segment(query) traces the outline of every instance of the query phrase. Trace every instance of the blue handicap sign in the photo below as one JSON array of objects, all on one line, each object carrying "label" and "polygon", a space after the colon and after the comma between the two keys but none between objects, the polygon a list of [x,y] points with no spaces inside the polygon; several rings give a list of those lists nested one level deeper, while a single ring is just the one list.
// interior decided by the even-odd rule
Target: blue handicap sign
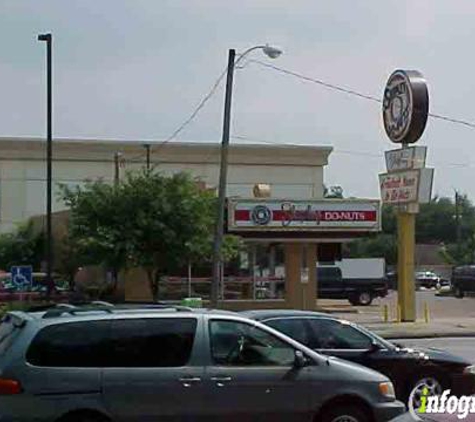
[{"label": "blue handicap sign", "polygon": [[20,290],[27,290],[31,288],[33,279],[33,271],[31,266],[11,266],[11,277],[12,283],[15,287]]}]

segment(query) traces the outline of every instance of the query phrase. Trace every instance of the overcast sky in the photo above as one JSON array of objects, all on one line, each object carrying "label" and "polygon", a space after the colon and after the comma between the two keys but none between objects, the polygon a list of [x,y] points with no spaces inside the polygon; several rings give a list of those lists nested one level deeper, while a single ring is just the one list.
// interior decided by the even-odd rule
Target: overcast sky
[{"label": "overcast sky", "polygon": [[[226,65],[228,48],[244,49],[267,42],[281,47],[286,52],[272,64],[374,96],[381,96],[387,78],[395,68],[416,69],[424,74],[429,84],[431,112],[474,122],[475,72],[475,2],[471,0],[319,0],[238,0],[0,0],[0,136],[44,136],[44,45],[36,40],[38,33],[52,31],[54,39],[54,136],[139,140],[162,140],[174,131],[209,90]],[[384,171],[383,151],[394,147],[384,134],[379,104],[330,90],[250,63],[236,74],[232,131],[234,135],[278,143],[300,143],[335,147],[325,177],[327,184],[341,184],[348,196],[379,197],[377,173]],[[455,187],[475,198],[474,170],[475,166],[475,129],[431,119],[420,143],[429,147],[428,164],[436,168],[434,194],[452,195]],[[219,142],[222,123],[223,91],[222,86],[203,110],[177,139]],[[258,51],[253,53],[253,59],[268,60]]]}]

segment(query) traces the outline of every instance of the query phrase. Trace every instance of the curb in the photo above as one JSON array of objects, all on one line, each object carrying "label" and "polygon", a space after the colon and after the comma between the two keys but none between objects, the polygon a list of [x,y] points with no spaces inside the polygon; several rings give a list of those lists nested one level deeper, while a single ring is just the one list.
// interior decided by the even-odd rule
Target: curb
[{"label": "curb", "polygon": [[385,333],[375,329],[370,329],[371,331],[388,340],[395,339],[418,339],[441,338],[475,338],[475,331],[465,332],[464,331],[460,332],[453,331],[437,333],[433,332],[426,332],[414,333],[402,332],[398,333],[394,332]]},{"label": "curb", "polygon": [[352,308],[344,309],[336,307],[318,307],[315,311],[320,312],[331,314],[357,314],[359,313],[358,309]]}]

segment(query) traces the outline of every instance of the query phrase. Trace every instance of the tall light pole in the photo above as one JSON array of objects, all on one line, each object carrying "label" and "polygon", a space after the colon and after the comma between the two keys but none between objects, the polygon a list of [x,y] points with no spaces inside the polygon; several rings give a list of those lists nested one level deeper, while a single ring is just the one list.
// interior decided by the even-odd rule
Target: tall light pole
[{"label": "tall light pole", "polygon": [[46,70],[47,78],[47,159],[47,177],[46,200],[46,274],[46,278],[48,290],[48,295],[54,288],[54,283],[52,275],[54,261],[53,256],[52,218],[52,34],[49,33],[45,34],[40,34],[37,39],[42,42],[46,42],[46,52],[47,66]]},{"label": "tall light pole", "polygon": [[248,49],[235,60],[235,49],[229,49],[228,56],[227,74],[225,96],[222,139],[218,195],[218,213],[215,230],[213,249],[213,275],[211,289],[211,307],[217,308],[218,304],[219,286],[221,275],[221,264],[222,260],[221,253],[224,231],[224,220],[226,200],[226,193],[227,177],[231,111],[233,80],[235,66],[246,56],[252,51],[259,49],[263,51],[267,56],[273,59],[278,57],[283,53],[280,49],[267,45],[264,46],[260,45]]}]

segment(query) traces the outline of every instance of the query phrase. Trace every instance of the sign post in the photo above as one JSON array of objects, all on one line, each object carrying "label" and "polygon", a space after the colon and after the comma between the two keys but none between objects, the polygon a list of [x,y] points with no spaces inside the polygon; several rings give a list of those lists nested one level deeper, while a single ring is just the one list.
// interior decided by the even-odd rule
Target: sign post
[{"label": "sign post", "polygon": [[409,71],[397,70],[390,77],[385,88],[383,106],[383,118],[385,130],[391,141],[402,145],[401,149],[386,152],[385,156],[386,160],[387,173],[380,175],[380,189],[383,203],[394,205],[398,208],[397,222],[398,226],[398,307],[401,311],[401,320],[407,322],[415,322],[417,317],[416,309],[414,271],[415,239],[415,219],[421,203],[428,203],[431,197],[433,170],[425,168],[426,147],[409,147],[409,144],[416,143],[424,131],[427,122],[429,106],[429,97],[426,83],[422,75],[416,71]]}]

